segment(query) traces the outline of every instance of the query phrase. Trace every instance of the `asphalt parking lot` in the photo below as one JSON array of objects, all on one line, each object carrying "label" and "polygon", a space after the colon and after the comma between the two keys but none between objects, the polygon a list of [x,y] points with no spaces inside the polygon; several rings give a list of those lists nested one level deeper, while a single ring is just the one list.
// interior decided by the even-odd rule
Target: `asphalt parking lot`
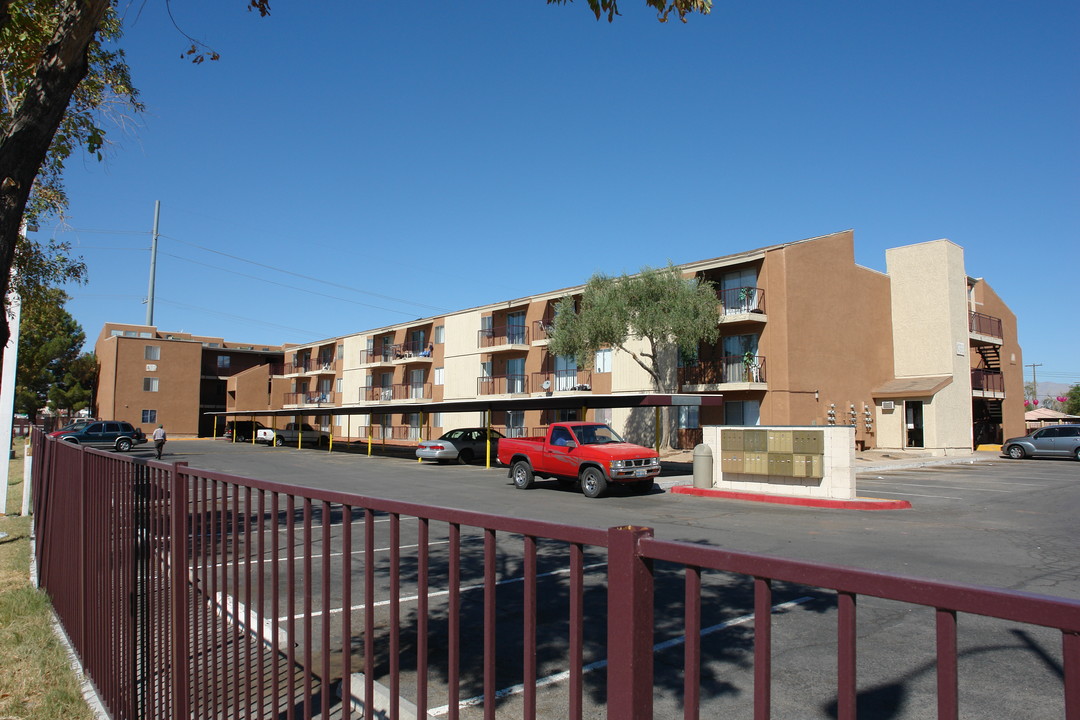
[{"label": "asphalt parking lot", "polygon": [[[876,471],[859,475],[859,496],[906,499],[911,509],[886,511],[828,510],[676,495],[658,490],[644,496],[618,493],[594,501],[545,481],[528,491],[515,490],[502,468],[425,464],[406,458],[229,444],[202,440],[170,442],[165,460],[267,480],[504,515],[604,528],[631,523],[653,527],[657,537],[709,543],[730,549],[919,577],[975,584],[1080,599],[1080,532],[1075,521],[1080,500],[1080,463],[1064,460],[995,460],[970,464]],[[961,623],[962,716],[981,717],[1061,717],[1061,643],[1055,632],[966,616]],[[870,598],[859,599],[860,717],[920,718],[934,716],[934,637],[932,611]],[[835,642],[834,599],[816,588],[780,587],[774,621],[774,717],[834,717],[835,666],[827,648]],[[745,717],[753,681],[749,650],[751,620],[737,610],[745,601],[746,587],[728,575],[717,574],[706,579],[703,626],[711,629],[706,644],[703,716],[729,712]],[[657,658],[657,718],[677,715],[681,656],[677,628],[659,626]],[[554,678],[543,690],[538,701],[555,716],[566,707],[557,651],[539,664],[542,676]],[[508,558],[500,592],[511,602],[520,585],[512,570],[521,543],[500,537],[499,554]],[[601,562],[585,560],[590,568],[586,603],[601,603],[605,570]],[[603,701],[603,672],[592,672],[587,682],[587,705],[598,718]],[[670,603],[679,581],[658,568],[657,603]],[[550,599],[566,593],[553,555],[550,574],[541,579]],[[389,550],[385,522],[375,521],[380,550]],[[404,521],[400,543],[404,552],[417,541]],[[446,539],[433,530],[429,551],[437,558]],[[475,578],[462,577],[463,598],[475,590]],[[404,586],[402,602],[410,603],[413,591]],[[513,693],[503,703],[513,718]],[[1009,693],[1002,693],[1001,677],[1009,677]],[[431,603],[437,613],[441,596],[434,594]],[[603,663],[603,657],[587,657],[586,662]]]}]

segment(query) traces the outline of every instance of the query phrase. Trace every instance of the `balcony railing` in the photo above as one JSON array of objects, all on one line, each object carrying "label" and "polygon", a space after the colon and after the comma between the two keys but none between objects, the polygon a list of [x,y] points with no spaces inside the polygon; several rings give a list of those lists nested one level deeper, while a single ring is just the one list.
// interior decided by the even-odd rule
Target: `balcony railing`
[{"label": "balcony railing", "polygon": [[415,342],[409,341],[398,346],[393,359],[429,358],[433,355],[434,349],[433,343],[429,342]]},{"label": "balcony railing", "polygon": [[[577,370],[548,371],[546,372],[532,373],[531,386],[534,392],[547,391],[556,392],[579,391],[587,391],[591,389],[591,371],[579,369]],[[549,383],[546,387],[545,382]]]},{"label": "balcony railing", "polygon": [[969,332],[996,338],[1003,338],[1002,323],[1001,319],[981,313],[975,312],[969,312]]},{"label": "balcony railing", "polygon": [[432,383],[402,383],[384,386],[361,387],[360,392],[360,401],[383,402],[398,400],[421,399],[432,399]]},{"label": "balcony railing", "polygon": [[360,356],[360,365],[388,363],[403,356],[401,345],[387,345],[379,348],[369,350],[367,349],[361,351]]},{"label": "balcony railing", "polygon": [[533,325],[533,340],[544,340],[549,339],[552,335],[554,327],[554,317],[545,317],[544,319],[535,321]]},{"label": "balcony railing", "polygon": [[716,385],[728,383],[766,383],[766,365],[764,356],[732,356],[720,358],[714,361],[703,361],[693,365],[683,367],[679,369],[679,385]]},{"label": "balcony railing", "polygon": [[763,288],[753,287],[741,287],[716,291],[721,307],[721,315],[730,315],[752,313],[765,313],[765,294]]},{"label": "balcony railing", "polygon": [[287,405],[336,404],[338,393],[329,391],[303,391],[295,392],[285,393],[283,402]]},{"label": "balcony railing", "polygon": [[497,376],[478,377],[477,382],[477,394],[481,396],[505,394],[519,394],[528,392],[528,377],[524,375],[503,375]]},{"label": "balcony railing", "polygon": [[521,426],[492,426],[492,428],[500,433],[504,436],[510,438],[517,438],[528,437],[537,433],[532,433],[529,428]]},{"label": "balcony railing", "polygon": [[482,348],[494,347],[504,345],[520,345],[529,343],[529,331],[526,325],[509,325],[511,326],[495,327],[478,330],[478,346]]},{"label": "balcony railing", "polygon": [[973,391],[978,391],[1004,393],[1005,391],[1003,374],[999,371],[995,371],[983,369],[971,369],[971,382]]}]

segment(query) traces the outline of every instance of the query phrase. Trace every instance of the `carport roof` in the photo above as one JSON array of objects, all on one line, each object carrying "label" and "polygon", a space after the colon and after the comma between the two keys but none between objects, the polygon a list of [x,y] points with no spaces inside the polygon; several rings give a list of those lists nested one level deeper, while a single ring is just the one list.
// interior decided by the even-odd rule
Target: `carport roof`
[{"label": "carport roof", "polygon": [[247,417],[258,415],[284,416],[329,414],[344,415],[425,412],[473,412],[491,410],[526,410],[688,406],[723,406],[723,396],[715,394],[707,395],[659,393],[632,393],[598,394],[582,394],[556,395],[432,401],[366,403],[340,406],[308,406],[286,409],[260,409],[208,412],[206,415]]}]

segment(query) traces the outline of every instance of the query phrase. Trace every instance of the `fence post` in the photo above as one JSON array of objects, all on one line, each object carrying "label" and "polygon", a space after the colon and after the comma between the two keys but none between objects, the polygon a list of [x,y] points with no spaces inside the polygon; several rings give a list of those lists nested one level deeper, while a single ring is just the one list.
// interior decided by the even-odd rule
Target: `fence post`
[{"label": "fence post", "polygon": [[653,529],[644,527],[625,526],[609,528],[608,559],[608,644],[607,717],[611,720],[653,720],[653,574],[652,561],[641,556],[638,549],[638,539],[653,537]]},{"label": "fence post", "polygon": [[172,653],[171,662],[172,696],[173,704],[171,718],[190,718],[190,694],[191,682],[189,665],[190,647],[188,620],[188,576],[187,572],[189,547],[188,538],[188,498],[187,485],[180,469],[187,466],[187,462],[175,462],[171,467],[169,503],[171,519],[170,523],[171,617]]}]

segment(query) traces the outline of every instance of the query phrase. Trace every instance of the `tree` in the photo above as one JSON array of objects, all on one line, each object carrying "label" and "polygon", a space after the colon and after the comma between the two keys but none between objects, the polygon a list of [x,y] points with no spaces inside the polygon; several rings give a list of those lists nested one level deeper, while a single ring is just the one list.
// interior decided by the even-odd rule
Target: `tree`
[{"label": "tree", "polygon": [[[104,141],[104,133],[94,119],[109,99],[125,98],[137,106],[136,94],[128,79],[122,52],[106,53],[100,41],[120,38],[121,24],[113,12],[116,0],[0,0],[0,67],[6,77],[18,78],[17,92],[4,91],[0,130],[0,298],[5,303],[20,236],[19,227],[28,209],[33,211],[32,196],[54,209],[63,196],[34,195],[36,178],[45,178],[39,187],[45,189],[48,178],[59,179],[65,154],[79,144],[97,156]],[[655,8],[662,22],[673,12],[683,21],[690,12],[709,13],[712,0],[645,0],[647,6]],[[587,0],[597,19],[606,14],[610,22],[619,14],[617,0]],[[244,0],[249,9],[265,17],[270,12],[270,0]],[[198,64],[205,57],[194,44],[185,55]],[[0,323],[0,354],[9,333],[5,323]],[[547,0],[558,5],[568,0]]]},{"label": "tree", "polygon": [[94,395],[98,373],[97,359],[93,353],[82,353],[70,364],[63,378],[53,385],[48,392],[49,406],[62,414],[65,413],[70,417],[80,410],[93,406]]},{"label": "tree", "polygon": [[1068,414],[1075,415],[1080,415],[1080,384],[1073,384],[1065,395],[1066,401],[1064,402],[1062,411]]},{"label": "tree", "polygon": [[[616,277],[598,274],[590,278],[577,303],[573,296],[564,297],[557,305],[549,352],[558,355],[574,355],[579,365],[591,367],[595,352],[604,347],[611,347],[626,353],[648,373],[655,391],[673,392],[676,350],[687,356],[695,355],[701,342],[714,343],[718,337],[716,292],[713,283],[695,277],[687,278],[670,263],[664,268],[643,268],[639,274]],[[644,348],[634,349],[629,341],[637,339],[644,343]]]},{"label": "tree", "polygon": [[86,339],[82,328],[63,307],[69,297],[61,290],[52,288],[41,293],[41,297],[22,305],[17,369],[16,400],[16,411],[35,417],[38,410],[48,402],[50,388],[63,381],[75,362]]}]

